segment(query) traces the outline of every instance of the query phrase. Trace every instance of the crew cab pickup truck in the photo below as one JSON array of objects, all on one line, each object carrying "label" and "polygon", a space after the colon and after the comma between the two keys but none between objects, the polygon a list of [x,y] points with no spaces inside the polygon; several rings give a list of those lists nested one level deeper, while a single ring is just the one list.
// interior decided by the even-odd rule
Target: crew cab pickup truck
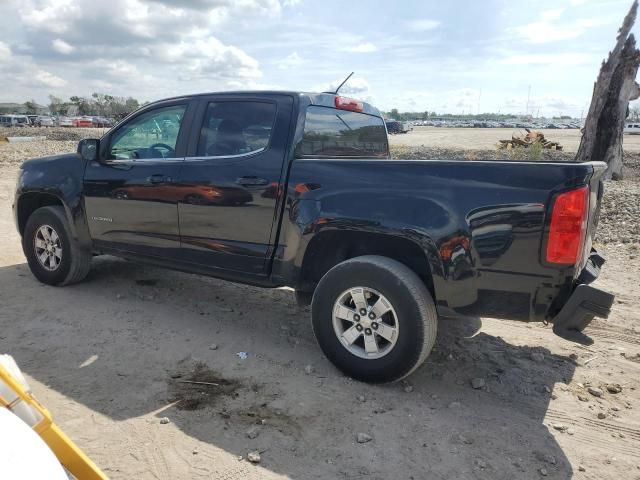
[{"label": "crew cab pickup truck", "polygon": [[592,248],[603,184],[604,163],[391,160],[384,120],[378,110],[365,103],[337,95],[290,92],[238,92],[192,95],[155,102],[136,111],[100,139],[81,140],[77,153],[29,160],[21,166],[14,202],[15,218],[29,266],[37,279],[49,285],[65,285],[85,279],[93,255],[108,254],[154,265],[265,287],[291,286],[301,302],[311,303],[313,330],[323,351],[337,367],[352,377],[369,382],[391,382],[406,377],[424,361],[435,343],[437,323],[455,315],[488,316],[554,323],[554,332],[574,340],[585,340],[582,332],[594,316],[607,317],[614,297],[590,286],[604,261]]}]

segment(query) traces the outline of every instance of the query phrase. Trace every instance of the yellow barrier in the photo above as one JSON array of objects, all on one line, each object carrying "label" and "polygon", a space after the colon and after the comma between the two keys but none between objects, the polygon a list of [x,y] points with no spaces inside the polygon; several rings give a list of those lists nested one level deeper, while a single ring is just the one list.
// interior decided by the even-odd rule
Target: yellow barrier
[{"label": "yellow barrier", "polygon": [[33,395],[0,363],[0,407],[8,408],[38,433],[55,455],[66,470],[79,480],[107,480],[106,476],[62,431],[53,421],[50,412],[37,401]]}]

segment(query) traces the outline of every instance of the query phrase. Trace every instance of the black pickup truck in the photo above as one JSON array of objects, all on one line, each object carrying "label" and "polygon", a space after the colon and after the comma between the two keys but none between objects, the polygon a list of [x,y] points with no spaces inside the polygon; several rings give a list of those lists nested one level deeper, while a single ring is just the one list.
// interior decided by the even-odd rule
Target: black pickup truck
[{"label": "black pickup truck", "polygon": [[363,102],[335,95],[292,92],[240,92],[192,95],[155,102],[135,112],[100,139],[81,140],[76,153],[29,160],[21,166],[13,208],[28,263],[37,280],[54,286],[81,281],[88,273],[92,255],[110,254],[141,262],[266,287],[290,286],[301,302],[312,303],[312,326],[322,350],[337,367],[357,379],[373,382],[395,381],[409,375],[426,359],[435,342],[438,319],[458,315],[486,316],[552,322],[556,333],[580,341],[586,337],[581,332],[595,316],[607,317],[614,297],[587,285],[595,279],[604,260],[591,248],[603,189],[603,162],[581,163],[391,160],[384,120],[378,110]]}]

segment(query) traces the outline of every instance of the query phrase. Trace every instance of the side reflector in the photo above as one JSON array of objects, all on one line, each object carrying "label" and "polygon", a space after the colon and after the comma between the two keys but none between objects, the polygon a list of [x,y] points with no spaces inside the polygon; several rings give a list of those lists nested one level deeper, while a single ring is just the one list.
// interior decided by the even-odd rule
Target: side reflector
[{"label": "side reflector", "polygon": [[336,96],[335,99],[335,107],[339,109],[352,111],[357,112],[363,112],[364,108],[364,103],[351,98]]},{"label": "side reflector", "polygon": [[556,197],[551,216],[551,221],[545,259],[550,263],[569,265],[575,264],[579,261],[584,244],[587,223],[588,201],[589,188],[586,186],[562,193]]}]

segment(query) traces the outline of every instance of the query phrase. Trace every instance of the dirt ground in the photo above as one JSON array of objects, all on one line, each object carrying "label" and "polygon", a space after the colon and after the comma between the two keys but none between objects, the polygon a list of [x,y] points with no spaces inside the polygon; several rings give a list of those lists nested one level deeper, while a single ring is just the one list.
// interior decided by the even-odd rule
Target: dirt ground
[{"label": "dirt ground", "polygon": [[[308,310],[298,308],[290,290],[265,290],[181,273],[140,266],[111,257],[96,257],[87,282],[60,289],[39,284],[28,271],[11,215],[13,188],[20,161],[39,154],[73,150],[76,142],[50,141],[11,145],[0,143],[0,352],[12,354],[27,375],[35,393],[66,432],[113,479],[494,479],[640,479],[640,246],[637,210],[616,218],[620,201],[639,203],[640,181],[632,177],[610,188],[603,214],[614,220],[602,222],[607,231],[599,248],[609,259],[597,284],[617,295],[613,313],[607,321],[596,320],[587,330],[596,342],[586,348],[553,336],[550,327],[488,318],[440,322],[438,344],[426,363],[403,384],[372,386],[347,379],[324,358],[312,335]],[[476,130],[456,130],[446,146],[458,148],[476,141]],[[249,451],[262,452],[259,466],[245,460]],[[469,383],[473,378],[484,378],[486,387],[476,390]],[[356,443],[358,432],[372,436],[368,443]],[[589,386],[603,389],[602,398],[588,393]],[[218,386],[194,385],[184,381],[213,382]],[[236,353],[247,352],[243,361]]]}]

